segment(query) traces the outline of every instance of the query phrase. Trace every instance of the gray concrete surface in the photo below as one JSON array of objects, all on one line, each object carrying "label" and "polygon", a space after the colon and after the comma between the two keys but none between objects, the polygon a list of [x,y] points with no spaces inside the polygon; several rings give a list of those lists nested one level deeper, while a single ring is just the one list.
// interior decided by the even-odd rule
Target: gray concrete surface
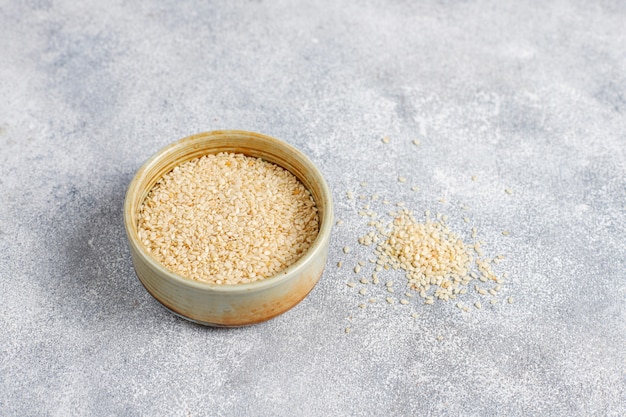
[{"label": "gray concrete surface", "polygon": [[[179,1],[0,1],[0,416],[203,416],[535,415],[539,416],[626,415],[626,31],[626,6],[620,1],[370,1],[358,2],[254,1],[234,3]],[[227,128],[258,131],[283,139],[304,151],[324,172],[335,196],[336,217],[345,223],[334,230],[327,271],[311,295],[289,313],[257,326],[231,330],[204,328],[173,316],[147,294],[134,275],[121,219],[125,189],[138,167],[163,145],[196,132]],[[355,241],[369,229],[357,212],[365,201],[346,199],[346,191],[405,202],[411,210],[441,212],[466,241],[474,225],[488,256],[507,255],[496,271],[510,274],[499,298],[514,296],[514,304],[500,303],[464,314],[450,302],[426,306],[416,297],[407,305],[377,303],[360,310],[361,295],[344,284],[353,278],[352,265],[372,252]],[[383,274],[401,287],[403,276],[396,270]],[[460,300],[470,305],[481,297],[472,290]],[[382,300],[383,289],[370,288],[370,293]],[[348,256],[340,250],[347,244],[355,248]]]}]

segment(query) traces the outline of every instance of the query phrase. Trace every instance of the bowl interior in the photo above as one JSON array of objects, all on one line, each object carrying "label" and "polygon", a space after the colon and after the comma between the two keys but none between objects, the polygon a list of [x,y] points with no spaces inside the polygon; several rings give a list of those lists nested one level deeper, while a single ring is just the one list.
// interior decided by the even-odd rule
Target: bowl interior
[{"label": "bowl interior", "polygon": [[[124,209],[124,220],[130,243],[144,257],[148,259],[154,268],[176,280],[183,280],[191,286],[231,290],[271,285],[273,281],[286,277],[290,271],[296,269],[316,252],[320,251],[324,240],[330,235],[332,224],[332,203],[330,191],[321,173],[305,155],[290,145],[269,136],[251,132],[229,130],[203,133],[184,138],[160,150],[142,166],[129,186]],[[296,262],[276,276],[249,283],[233,285],[220,285],[190,280],[167,270],[149,254],[138,238],[137,226],[140,206],[158,180],[176,166],[195,158],[222,152],[242,153],[246,155],[260,158],[278,165],[288,170],[298,178],[311,193],[316,203],[319,217],[319,230],[317,238],[306,253]]]}]

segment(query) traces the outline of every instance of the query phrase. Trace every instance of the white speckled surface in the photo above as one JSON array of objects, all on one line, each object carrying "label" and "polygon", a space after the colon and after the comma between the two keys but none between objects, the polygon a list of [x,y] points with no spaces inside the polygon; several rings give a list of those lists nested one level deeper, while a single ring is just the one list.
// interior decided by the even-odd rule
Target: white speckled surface
[{"label": "white speckled surface", "polygon": [[[0,415],[326,416],[423,415],[626,415],[626,45],[626,5],[617,1],[496,2],[456,1],[276,2],[250,1],[232,5],[186,1],[98,2],[0,1]],[[336,198],[336,217],[345,223],[334,230],[328,269],[314,291],[292,311],[262,325],[232,330],[204,328],[176,318],[152,299],[134,276],[121,218],[125,189],[138,167],[162,146],[188,134],[226,128],[258,131],[283,139],[304,151],[324,172]],[[375,305],[360,310],[361,295],[346,286],[355,262],[369,255],[355,240],[368,229],[357,213],[359,200],[346,200],[348,190],[369,195],[377,193],[421,213],[427,209],[448,214],[451,226],[469,240],[469,227],[475,225],[489,255],[506,254],[497,271],[511,274],[502,292],[516,301],[462,314],[452,303]],[[462,222],[461,203],[469,205],[470,226]],[[399,289],[403,275],[387,273]],[[472,304],[479,296],[471,290],[463,301]],[[355,249],[347,256],[341,250],[346,244]]]}]

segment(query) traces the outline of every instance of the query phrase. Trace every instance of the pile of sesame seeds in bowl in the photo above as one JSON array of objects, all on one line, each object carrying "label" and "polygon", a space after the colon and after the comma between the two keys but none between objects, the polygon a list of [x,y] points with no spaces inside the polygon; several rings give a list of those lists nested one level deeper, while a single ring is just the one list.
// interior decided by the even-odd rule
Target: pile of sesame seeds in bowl
[{"label": "pile of sesame seeds in bowl", "polygon": [[221,152],[207,155],[182,163],[158,180],[141,205],[138,220],[138,237],[149,253],[168,270],[191,280],[221,285],[243,284],[261,280],[273,276],[296,262],[310,247],[318,236],[319,222],[316,204],[309,191],[291,172],[263,159],[236,153]]}]

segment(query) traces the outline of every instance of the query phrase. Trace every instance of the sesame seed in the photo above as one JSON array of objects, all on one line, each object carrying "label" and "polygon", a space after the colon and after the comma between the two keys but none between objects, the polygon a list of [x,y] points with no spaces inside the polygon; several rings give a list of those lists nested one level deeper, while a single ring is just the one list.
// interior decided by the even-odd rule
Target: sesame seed
[{"label": "sesame seed", "polygon": [[472,175],[471,178],[472,181],[476,181],[477,180],[477,176],[476,175]]},{"label": "sesame seed", "polygon": [[374,202],[375,201],[379,199],[379,195],[377,194],[373,194],[371,198]]},{"label": "sesame seed", "polygon": [[338,226],[343,224],[343,221],[340,219],[336,221],[336,225]]},{"label": "sesame seed", "polygon": [[341,268],[343,264],[342,261],[338,261],[337,266],[339,268]]},{"label": "sesame seed", "polygon": [[495,305],[498,301],[498,300],[494,298],[495,299],[493,299],[489,302],[493,305]]},{"label": "sesame seed", "polygon": [[420,145],[420,141],[418,139],[415,139],[411,142],[415,145],[418,146]]},{"label": "sesame seed", "polygon": [[352,192],[350,191],[349,190],[346,194],[346,195],[349,200],[353,199],[354,196]]},{"label": "sesame seed", "polygon": [[350,327],[346,327],[345,329],[345,333],[347,334],[351,332],[351,328]]},{"label": "sesame seed", "polygon": [[393,281],[388,281],[386,284],[387,287],[389,287],[393,286],[394,282],[393,284]]},{"label": "sesame seed", "polygon": [[367,293],[367,289],[365,288],[361,288],[359,292],[359,294],[364,295]]},{"label": "sesame seed", "polygon": [[405,183],[407,179],[404,177],[400,177],[402,176],[398,177],[398,181],[401,183]]},{"label": "sesame seed", "polygon": [[502,231],[502,235],[505,236],[507,236],[511,233],[507,230],[503,230],[505,231]]},{"label": "sesame seed", "polygon": [[440,198],[439,201],[440,203],[445,204],[447,202],[445,198]]},{"label": "sesame seed", "polygon": [[405,292],[405,296],[411,298],[415,296],[413,294],[409,292]]},{"label": "sesame seed", "polygon": [[371,303],[376,303],[376,299],[374,298],[370,298],[368,301]]},{"label": "sesame seed", "polygon": [[356,283],[352,282],[348,282],[346,285],[349,287],[354,288],[356,285]]},{"label": "sesame seed", "polygon": [[354,272],[358,274],[359,273],[361,268],[360,265],[356,265],[354,268]]},{"label": "sesame seed", "polygon": [[346,246],[343,248],[343,252],[347,254],[348,253],[349,253],[351,249],[349,248],[351,247]]},{"label": "sesame seed", "polygon": [[367,279],[363,278],[361,278],[360,281],[362,284],[369,284],[369,281]]},{"label": "sesame seed", "polygon": [[405,299],[401,299],[400,302],[400,304],[406,305],[409,304],[409,301]]},{"label": "sesame seed", "polygon": [[394,289],[391,287],[387,287],[387,291],[391,293],[394,293]]},{"label": "sesame seed", "polygon": [[474,305],[477,309],[481,309],[482,308],[482,304],[480,302],[476,302]]},{"label": "sesame seed", "polygon": [[512,304],[514,300],[513,301],[513,297],[509,296],[507,300],[508,303],[511,304]]},{"label": "sesame seed", "polygon": [[358,265],[363,266],[367,263],[366,262],[362,260],[361,259],[358,263]]},{"label": "sesame seed", "polygon": [[395,300],[392,298],[391,297],[387,297],[386,299],[387,303],[392,304],[393,304]]},{"label": "sesame seed", "polygon": [[506,187],[505,192],[510,195],[513,194],[513,190],[509,188],[507,188]]},{"label": "sesame seed", "polygon": [[383,143],[385,144],[389,143],[390,140],[389,137],[383,137],[382,140]]},{"label": "sesame seed", "polygon": [[413,313],[412,313],[411,317],[414,318],[418,318],[419,316],[419,314],[415,312]]},{"label": "sesame seed", "polygon": [[366,306],[366,304],[362,303],[358,305],[358,307],[364,309]]},{"label": "sesame seed", "polygon": [[319,219],[315,202],[309,191],[291,172],[267,161],[241,154],[223,153],[200,156],[180,164],[161,177],[140,205],[137,226],[140,240],[155,259],[170,271],[192,280],[222,285],[228,285],[258,281],[274,275],[295,262],[306,252],[317,236]]},{"label": "sesame seed", "polygon": [[419,187],[417,186],[412,186],[411,189],[412,191],[417,192],[419,189]]},{"label": "sesame seed", "polygon": [[468,217],[464,217],[463,220],[465,223],[469,223],[469,221],[470,221]]},{"label": "sesame seed", "polygon": [[430,305],[432,305],[434,303],[434,299],[430,298],[425,300],[425,304]]}]

